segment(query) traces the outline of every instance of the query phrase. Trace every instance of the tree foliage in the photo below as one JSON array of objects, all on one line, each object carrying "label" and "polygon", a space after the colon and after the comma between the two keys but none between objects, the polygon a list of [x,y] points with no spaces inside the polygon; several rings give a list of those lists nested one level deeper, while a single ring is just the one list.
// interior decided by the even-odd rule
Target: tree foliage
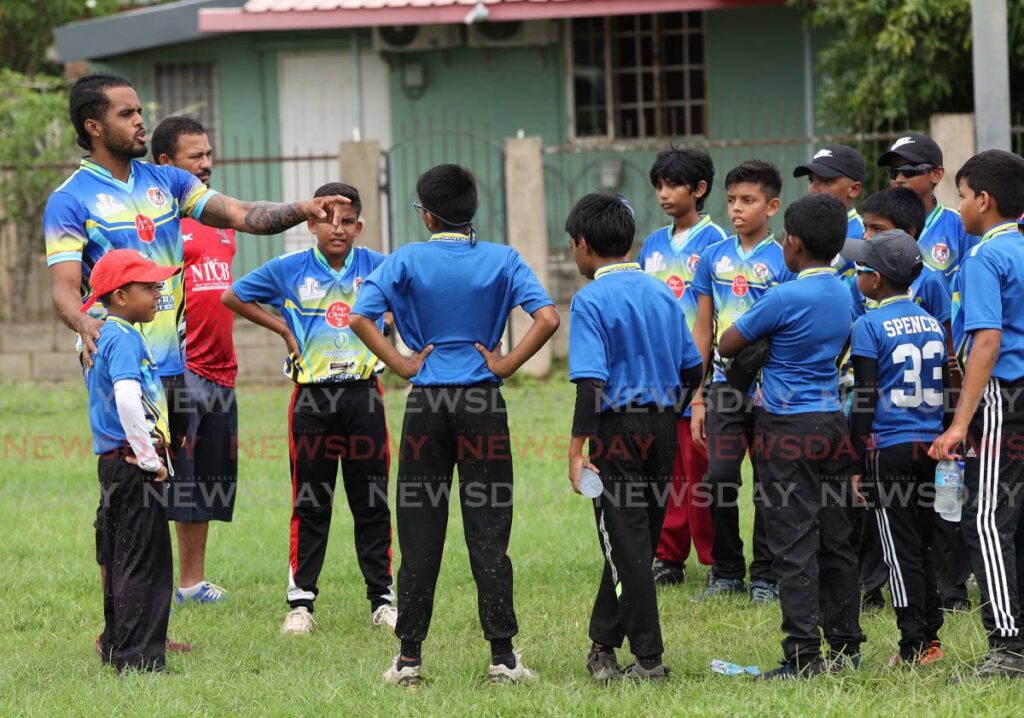
[{"label": "tree foliage", "polygon": [[67,108],[66,86],[61,80],[42,76],[31,78],[7,69],[0,69],[0,117],[5,118],[0,124],[0,227],[13,226],[15,234],[15,247],[3,260],[10,275],[15,301],[24,296],[34,257],[39,256],[43,246],[41,225],[46,198],[60,183],[68,173],[67,165],[74,157],[74,134],[66,118]]},{"label": "tree foliage", "polygon": [[52,32],[55,27],[74,21],[108,14],[118,9],[122,3],[118,0],[0,0],[0,66],[32,76],[40,72],[59,74],[60,66],[47,56],[53,43]]},{"label": "tree foliage", "polygon": [[[819,93],[819,110],[827,122],[869,131],[891,121],[922,123],[935,112],[972,112],[973,104],[971,41],[971,0],[798,0],[794,3],[804,8],[813,26],[823,32],[826,42],[818,54],[818,68],[824,78]],[[1007,0],[1012,75],[1024,69],[1024,0]]]}]

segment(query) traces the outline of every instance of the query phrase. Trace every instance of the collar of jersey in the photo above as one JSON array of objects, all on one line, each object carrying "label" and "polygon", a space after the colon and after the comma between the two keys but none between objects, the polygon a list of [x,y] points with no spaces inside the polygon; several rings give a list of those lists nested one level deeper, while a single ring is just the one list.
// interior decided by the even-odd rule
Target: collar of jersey
[{"label": "collar of jersey", "polygon": [[744,260],[754,255],[770,242],[774,242],[774,234],[770,231],[769,234],[754,247],[750,251],[745,253],[740,242],[738,234],[734,236],[734,242],[737,253],[740,259]]},{"label": "collar of jersey", "polygon": [[431,235],[429,241],[458,242],[470,242],[472,237],[455,232],[440,232]]},{"label": "collar of jersey", "polygon": [[838,274],[836,268],[829,266],[822,266],[818,267],[813,267],[805,269],[798,273],[797,279],[804,279],[810,277],[829,274],[834,275]]},{"label": "collar of jersey", "polygon": [[109,170],[92,161],[89,157],[82,157],[80,164],[80,168],[85,170],[105,181],[125,190],[129,192],[133,190],[135,177],[134,172],[134,159],[129,163],[129,176],[127,182],[123,182],[113,177]]},{"label": "collar of jersey", "polygon": [[640,263],[632,262],[623,262],[603,266],[595,272],[595,280],[607,275],[615,273],[624,272],[641,271]]},{"label": "collar of jersey", "polygon": [[994,237],[1012,232],[1017,234],[1019,231],[1016,221],[1009,221],[995,225],[983,234],[981,241],[984,242]]},{"label": "collar of jersey", "polygon": [[316,260],[321,264],[323,268],[337,278],[342,277],[348,270],[352,264],[355,251],[355,247],[351,248],[341,270],[335,270],[330,264],[320,250],[318,246],[314,246],[313,250]]},{"label": "collar of jersey", "polygon": [[680,253],[690,241],[690,240],[711,223],[710,215],[703,215],[699,221],[687,230],[686,241],[677,247],[675,240],[675,227],[674,223],[667,226],[666,230],[668,234],[669,242],[670,246],[676,254]]},{"label": "collar of jersey", "polygon": [[135,332],[139,332],[138,331],[135,326],[131,323],[118,316],[110,314],[107,314],[106,321],[121,325],[125,327],[130,329]]},{"label": "collar of jersey", "polygon": [[876,308],[881,308],[894,303],[905,301],[911,301],[910,295],[904,296],[897,295],[878,302]]},{"label": "collar of jersey", "polygon": [[848,212],[847,216],[849,221],[860,217],[858,212],[855,208],[851,208]]},{"label": "collar of jersey", "polygon": [[924,237],[937,220],[944,210],[945,209],[942,203],[935,197],[935,206],[926,219],[926,222],[919,239]]}]

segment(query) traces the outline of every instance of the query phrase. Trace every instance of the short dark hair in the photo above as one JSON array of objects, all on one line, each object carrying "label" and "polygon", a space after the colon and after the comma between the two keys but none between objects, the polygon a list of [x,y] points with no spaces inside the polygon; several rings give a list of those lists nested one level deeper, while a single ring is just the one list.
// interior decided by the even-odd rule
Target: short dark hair
[{"label": "short dark hair", "polygon": [[205,135],[206,131],[201,122],[193,118],[184,116],[172,116],[162,120],[154,130],[151,139],[152,160],[156,161],[163,154],[173,157],[176,151],[179,138],[183,135]]},{"label": "short dark hair", "polygon": [[660,181],[667,181],[677,185],[684,185],[695,191],[699,183],[704,180],[707,184],[707,192],[696,200],[696,209],[701,211],[711,190],[714,176],[714,167],[711,157],[706,151],[698,149],[671,149],[658,154],[650,170],[650,182],[656,189]]},{"label": "short dark hair", "polygon": [[80,77],[71,88],[69,98],[69,114],[71,123],[77,135],[76,142],[83,149],[92,150],[91,138],[85,129],[85,121],[89,119],[100,120],[109,109],[111,104],[105,92],[108,88],[121,87],[133,87],[126,78],[115,74],[95,73]]},{"label": "short dark hair", "polygon": [[782,178],[778,170],[772,163],[759,160],[750,160],[742,163],[730,171],[726,176],[725,185],[727,189],[736,184],[744,182],[758,184],[769,201],[779,197],[782,187]]},{"label": "short dark hair", "polygon": [[565,222],[565,230],[576,244],[584,237],[593,251],[600,257],[621,257],[628,254],[633,244],[636,227],[632,209],[624,198],[611,194],[593,193],[585,196],[579,200],[570,212]]},{"label": "short dark hair", "polygon": [[955,178],[957,186],[964,180],[974,193],[986,192],[992,197],[1001,216],[1017,218],[1024,214],[1024,160],[1017,154],[1000,150],[986,150],[971,157],[958,171]]},{"label": "short dark hair", "polygon": [[338,195],[345,197],[350,200],[351,206],[357,214],[361,214],[362,210],[361,198],[357,189],[350,185],[339,182],[329,182],[319,187],[314,193],[314,198],[327,196]]},{"label": "short dark hair", "polygon": [[831,262],[840,251],[845,241],[847,228],[847,211],[843,203],[830,195],[819,193],[803,196],[788,206],[784,215],[784,225],[787,233],[801,239],[804,245],[815,260]]},{"label": "short dark hair", "polygon": [[443,223],[450,227],[463,227],[471,223],[478,207],[478,200],[475,179],[472,173],[464,167],[453,164],[442,164],[429,169],[419,177],[416,186],[417,195],[424,209]]},{"label": "short dark hair", "polygon": [[895,187],[876,192],[866,198],[861,207],[862,214],[873,214],[889,220],[896,228],[920,239],[927,217],[927,212],[924,204],[920,197],[913,191],[906,187]]}]

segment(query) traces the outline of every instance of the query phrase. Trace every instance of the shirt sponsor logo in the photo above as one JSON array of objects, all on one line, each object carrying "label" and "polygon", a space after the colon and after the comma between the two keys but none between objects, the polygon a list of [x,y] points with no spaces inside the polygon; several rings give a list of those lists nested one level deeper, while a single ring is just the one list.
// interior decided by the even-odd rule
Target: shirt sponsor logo
[{"label": "shirt sponsor logo", "polygon": [[349,323],[351,308],[349,304],[340,301],[336,301],[329,305],[325,314],[325,320],[331,326],[337,329],[344,329],[348,327]]},{"label": "shirt sponsor logo", "polygon": [[753,271],[755,275],[759,280],[763,280],[767,278],[769,274],[769,270],[768,266],[764,263],[758,262],[753,267]]},{"label": "shirt sponsor logo", "polygon": [[152,205],[158,208],[163,207],[168,203],[162,190],[154,186],[152,186],[147,189],[147,198]]},{"label": "shirt sponsor logo", "polygon": [[205,257],[201,262],[191,263],[188,268],[194,284],[193,288],[200,291],[205,289],[209,289],[229,286],[231,282],[231,271],[230,264],[222,260]]},{"label": "shirt sponsor logo", "polygon": [[334,343],[335,347],[341,349],[347,345],[348,341],[348,335],[345,333],[340,333],[335,336]]},{"label": "shirt sponsor logo", "polygon": [[722,274],[733,271],[734,267],[731,261],[728,256],[723,256],[716,265],[716,272]]},{"label": "shirt sponsor logo", "polygon": [[733,279],[732,288],[733,294],[738,297],[743,297],[747,295],[749,287],[747,279],[744,275],[738,275]]},{"label": "shirt sponsor logo", "polygon": [[216,229],[215,231],[219,239],[220,243],[224,245],[231,246],[232,244],[232,239],[230,235],[223,229]]},{"label": "shirt sponsor logo", "polygon": [[353,360],[345,360],[347,361],[335,362],[329,362],[329,372],[336,372],[349,370],[355,367],[357,362]]},{"label": "shirt sponsor logo", "polygon": [[302,285],[298,286],[298,293],[301,301],[307,301],[325,297],[326,291],[321,288],[319,283],[315,278],[307,277]]},{"label": "shirt sponsor logo", "polygon": [[155,237],[156,228],[151,218],[142,214],[138,214],[135,218],[135,225],[139,238],[144,242],[149,243],[153,241]]},{"label": "shirt sponsor logo", "polygon": [[110,194],[102,193],[96,195],[97,202],[95,206],[98,213],[105,217],[116,213],[126,211],[126,206]]},{"label": "shirt sponsor logo", "polygon": [[363,282],[364,281],[362,277],[356,277],[353,284],[353,292],[357,294],[359,291]]},{"label": "shirt sponsor logo", "polygon": [[699,263],[700,255],[698,254],[691,254],[687,261],[687,267],[692,276],[695,272]]},{"label": "shirt sponsor logo", "polygon": [[645,260],[644,271],[650,273],[655,273],[664,269],[665,265],[664,256],[659,252],[655,252]]},{"label": "shirt sponsor logo", "polygon": [[944,263],[948,261],[950,256],[950,249],[948,245],[944,243],[936,243],[932,248],[931,253],[934,260],[939,263]]},{"label": "shirt sponsor logo", "polygon": [[173,295],[163,295],[158,299],[157,308],[157,312],[173,310],[175,306],[174,297]]},{"label": "shirt sponsor logo", "polygon": [[684,280],[677,275],[672,275],[666,279],[666,283],[673,292],[676,298],[679,299],[683,294],[686,286]]}]

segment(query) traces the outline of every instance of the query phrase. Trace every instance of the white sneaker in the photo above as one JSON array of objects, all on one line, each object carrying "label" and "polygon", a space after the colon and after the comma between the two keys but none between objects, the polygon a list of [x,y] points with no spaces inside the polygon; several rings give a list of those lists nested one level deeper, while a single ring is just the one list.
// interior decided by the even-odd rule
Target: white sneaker
[{"label": "white sneaker", "polygon": [[315,620],[312,613],[305,606],[301,606],[290,611],[287,615],[280,633],[287,635],[310,635],[313,631],[315,627]]},{"label": "white sneaker", "polygon": [[397,609],[393,606],[389,604],[385,604],[378,607],[373,613],[371,617],[371,626],[376,627],[387,626],[394,629],[397,622]]},{"label": "white sneaker", "polygon": [[401,655],[395,657],[389,667],[382,675],[385,683],[406,687],[413,687],[419,685],[422,681],[422,677],[420,671],[420,666],[405,666],[399,670],[398,665]]},{"label": "white sneaker", "polygon": [[514,652],[516,660],[516,667],[511,669],[503,664],[493,665],[489,665],[488,672],[491,684],[506,683],[525,683],[537,681],[539,677],[535,671],[525,666],[520,653]]}]

